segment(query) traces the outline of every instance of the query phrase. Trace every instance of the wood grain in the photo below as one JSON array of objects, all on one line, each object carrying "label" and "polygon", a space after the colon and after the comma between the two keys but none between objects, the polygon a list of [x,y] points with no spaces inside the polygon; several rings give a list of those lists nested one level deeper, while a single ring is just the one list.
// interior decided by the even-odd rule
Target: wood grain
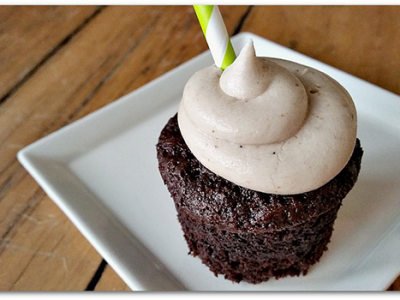
[{"label": "wood grain", "polygon": [[37,199],[32,205],[22,216],[11,232],[2,241],[0,259],[2,265],[11,266],[0,273],[1,290],[18,290],[22,291],[31,290],[84,290],[99,265],[101,258],[91,245],[85,240],[74,226],[46,195],[40,190],[37,195]]},{"label": "wood grain", "polygon": [[98,7],[90,6],[21,6],[17,8],[13,6],[2,6],[0,11],[0,102],[18,83],[23,82],[30,73],[36,68],[72,34],[88,19],[98,10]]},{"label": "wood grain", "polygon": [[[101,257],[16,160],[16,153],[25,146],[96,110],[145,84],[206,50],[207,45],[191,6],[109,6],[105,7],[85,6],[2,6],[0,10],[0,243],[0,290],[86,290],[93,282],[95,291],[125,291],[130,290],[108,264],[102,272],[97,272],[102,261]],[[221,6],[221,11],[230,35],[238,32],[249,31],[327,63],[394,92],[400,94],[399,72],[400,68],[399,36],[400,32],[400,6]],[[391,285],[390,290],[400,290],[400,277]]]}]

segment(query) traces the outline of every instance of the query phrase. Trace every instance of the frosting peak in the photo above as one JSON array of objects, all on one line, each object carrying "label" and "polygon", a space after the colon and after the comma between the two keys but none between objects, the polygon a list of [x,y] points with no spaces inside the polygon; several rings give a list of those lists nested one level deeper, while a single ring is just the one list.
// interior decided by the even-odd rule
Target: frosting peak
[{"label": "frosting peak", "polygon": [[178,114],[179,127],[186,144],[199,161],[210,170],[224,178],[244,187],[258,191],[277,194],[297,194],[313,190],[322,186],[338,174],[348,162],[353,151],[356,139],[357,123],[355,106],[346,90],[330,77],[316,70],[293,62],[272,58],[256,57],[253,42],[245,46],[235,62],[223,72],[215,66],[211,66],[195,73],[188,82],[185,87]]},{"label": "frosting peak", "polygon": [[[214,136],[232,141],[236,143],[255,144],[270,144],[283,141],[290,137],[298,131],[304,122],[307,113],[308,105],[307,93],[298,78],[284,68],[270,61],[256,57],[253,43],[251,40],[243,49],[234,63],[221,74],[219,84],[225,95],[221,95],[220,101],[227,101],[221,111],[214,111],[212,116],[216,118],[213,123],[217,123],[223,120],[224,125],[229,122],[231,131],[227,132],[226,128],[220,131],[218,126],[213,126]],[[205,105],[216,108],[215,104],[203,102],[199,106]],[[195,123],[201,127],[205,119]],[[211,97],[203,101],[213,101]]]},{"label": "frosting peak", "polygon": [[270,78],[269,74],[263,69],[263,65],[259,63],[255,53],[253,42],[251,41],[247,44],[246,44],[236,59],[234,64],[230,65],[222,74],[220,80],[220,87],[226,94],[239,99],[245,99],[254,98],[258,96],[266,90],[269,84]]}]

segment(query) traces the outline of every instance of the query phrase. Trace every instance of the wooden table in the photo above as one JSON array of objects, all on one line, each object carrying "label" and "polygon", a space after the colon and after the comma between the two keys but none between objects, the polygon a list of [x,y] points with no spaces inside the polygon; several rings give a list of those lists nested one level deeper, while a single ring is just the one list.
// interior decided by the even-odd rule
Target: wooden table
[{"label": "wooden table", "polygon": [[[0,290],[130,290],[127,286],[43,191],[15,158],[18,150],[134,90],[206,50],[207,46],[191,6],[31,6],[1,6],[0,11],[0,267]],[[245,31],[252,32],[347,72],[400,95],[400,7],[369,6],[227,6],[220,8],[230,35]],[[400,290],[400,277],[391,285],[390,290]]]}]

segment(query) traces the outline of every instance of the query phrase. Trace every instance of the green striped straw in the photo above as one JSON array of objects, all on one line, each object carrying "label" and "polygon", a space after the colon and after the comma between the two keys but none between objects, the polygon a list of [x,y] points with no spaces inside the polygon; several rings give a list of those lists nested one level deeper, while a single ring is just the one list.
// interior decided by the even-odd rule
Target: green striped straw
[{"label": "green striped straw", "polygon": [[193,5],[200,24],[216,66],[224,70],[236,59],[236,55],[233,48],[230,40],[218,6],[210,5]]}]

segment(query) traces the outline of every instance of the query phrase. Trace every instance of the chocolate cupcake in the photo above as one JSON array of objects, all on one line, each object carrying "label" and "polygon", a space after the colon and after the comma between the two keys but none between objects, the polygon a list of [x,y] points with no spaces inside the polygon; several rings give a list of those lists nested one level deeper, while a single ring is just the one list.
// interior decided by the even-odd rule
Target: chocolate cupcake
[{"label": "chocolate cupcake", "polygon": [[[355,184],[359,173],[363,151],[356,136],[356,114],[353,102],[347,92],[335,81],[321,72],[290,62],[275,59],[257,58],[250,43],[244,49],[233,65],[221,74],[220,70],[212,66],[195,74],[186,86],[178,115],[171,118],[162,131],[157,146],[157,155],[160,173],[174,201],[180,223],[191,254],[200,257],[215,275],[222,274],[228,279],[237,282],[259,283],[273,277],[296,276],[307,273],[310,266],[318,261],[329,243],[337,213],[345,197]],[[224,97],[230,107],[205,107],[210,96],[208,90],[217,93],[217,101]],[[280,107],[271,109],[271,100],[263,98],[282,94]],[[259,127],[259,123],[271,123],[264,128]],[[252,80],[251,84],[243,83],[244,78]],[[218,82],[220,88],[213,86],[213,81]],[[256,118],[247,116],[246,109]],[[247,117],[250,124],[243,124]],[[238,90],[237,85],[246,87]],[[292,90],[287,92],[288,85]]]}]

